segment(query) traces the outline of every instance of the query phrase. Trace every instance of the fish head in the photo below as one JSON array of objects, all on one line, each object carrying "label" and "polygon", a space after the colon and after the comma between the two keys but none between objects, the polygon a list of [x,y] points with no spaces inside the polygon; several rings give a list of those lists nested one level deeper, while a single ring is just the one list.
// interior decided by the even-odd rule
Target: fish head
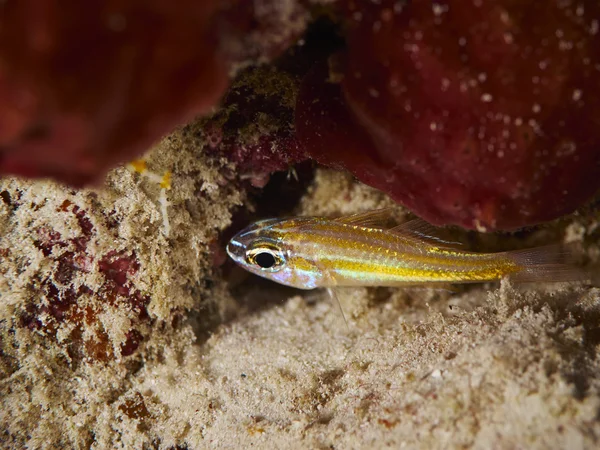
[{"label": "fish head", "polygon": [[226,248],[228,255],[239,265],[251,273],[284,285],[302,289],[312,289],[320,286],[322,275],[314,261],[302,256],[303,252],[298,252],[297,248],[303,241],[295,220],[266,219],[255,223],[240,232],[229,241]]}]

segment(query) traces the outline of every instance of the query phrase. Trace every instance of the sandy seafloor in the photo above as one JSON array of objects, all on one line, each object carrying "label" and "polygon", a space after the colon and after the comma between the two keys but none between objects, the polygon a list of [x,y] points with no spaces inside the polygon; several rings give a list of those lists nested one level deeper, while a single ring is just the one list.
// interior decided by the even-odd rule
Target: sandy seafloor
[{"label": "sandy seafloor", "polygon": [[[78,192],[48,182],[0,181],[0,447],[9,449],[132,448],[186,449],[275,448],[301,449],[454,448],[516,449],[600,447],[600,289],[574,285],[545,285],[519,289],[507,283],[469,286],[456,292],[389,289],[344,289],[338,294],[349,322],[347,327],[336,306],[320,291],[302,295],[222,267],[223,249],[218,234],[230,225],[232,211],[256,206],[222,174],[235,171],[225,160],[204,156],[203,143],[191,132],[175,132],[148,155],[148,167],[154,172],[173,171],[168,210],[170,231],[165,233],[157,183],[122,167],[110,173],[103,188]],[[320,169],[294,211],[299,214],[339,215],[390,205],[388,198],[341,173]],[[471,246],[493,250],[566,240],[581,244],[579,263],[593,266],[598,259],[598,214],[579,214],[537,230],[511,237],[466,235]],[[101,262],[115,257],[136,259],[116,293]],[[77,261],[75,269],[60,262],[65,258]]]}]

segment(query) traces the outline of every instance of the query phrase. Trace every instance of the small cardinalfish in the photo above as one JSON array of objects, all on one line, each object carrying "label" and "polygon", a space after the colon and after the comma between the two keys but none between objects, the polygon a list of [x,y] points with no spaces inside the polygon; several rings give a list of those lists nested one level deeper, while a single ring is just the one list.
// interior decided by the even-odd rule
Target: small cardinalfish
[{"label": "small cardinalfish", "polygon": [[480,253],[461,250],[459,243],[448,241],[436,236],[436,228],[418,218],[391,228],[383,226],[393,217],[390,208],[333,219],[313,217],[302,217],[287,219],[268,219],[257,222],[236,235],[227,245],[227,252],[234,261],[248,271],[281,284],[302,289],[327,288],[350,286],[440,286],[458,283],[491,282],[507,277],[517,282],[562,282],[583,280],[581,271],[567,263],[570,252],[568,247],[557,245],[494,253]]}]

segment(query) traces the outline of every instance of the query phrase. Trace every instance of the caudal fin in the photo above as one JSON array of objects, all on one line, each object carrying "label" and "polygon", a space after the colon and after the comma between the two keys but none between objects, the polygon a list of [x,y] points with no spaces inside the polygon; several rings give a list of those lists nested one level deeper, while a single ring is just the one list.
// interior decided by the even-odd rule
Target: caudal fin
[{"label": "caudal fin", "polygon": [[521,271],[511,274],[509,277],[511,281],[524,283],[533,282],[590,282],[590,275],[583,269],[575,266],[575,246],[569,244],[565,245],[558,244],[522,250],[512,251],[506,252],[506,255],[522,268]]}]

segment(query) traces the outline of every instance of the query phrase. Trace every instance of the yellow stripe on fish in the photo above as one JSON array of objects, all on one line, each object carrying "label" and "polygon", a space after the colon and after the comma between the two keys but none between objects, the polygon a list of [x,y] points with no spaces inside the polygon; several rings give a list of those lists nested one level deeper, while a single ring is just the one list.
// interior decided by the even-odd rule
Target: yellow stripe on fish
[{"label": "yellow stripe on fish", "polygon": [[553,246],[499,253],[478,253],[460,250],[455,242],[449,242],[437,237],[432,226],[418,219],[395,227],[385,226],[390,222],[391,210],[385,209],[334,219],[311,217],[262,220],[241,231],[228,244],[227,251],[231,258],[248,271],[288,286],[304,289],[343,286],[406,286],[495,281],[509,275],[517,281],[569,281],[582,279],[581,271],[565,263],[569,252],[565,247]]}]

